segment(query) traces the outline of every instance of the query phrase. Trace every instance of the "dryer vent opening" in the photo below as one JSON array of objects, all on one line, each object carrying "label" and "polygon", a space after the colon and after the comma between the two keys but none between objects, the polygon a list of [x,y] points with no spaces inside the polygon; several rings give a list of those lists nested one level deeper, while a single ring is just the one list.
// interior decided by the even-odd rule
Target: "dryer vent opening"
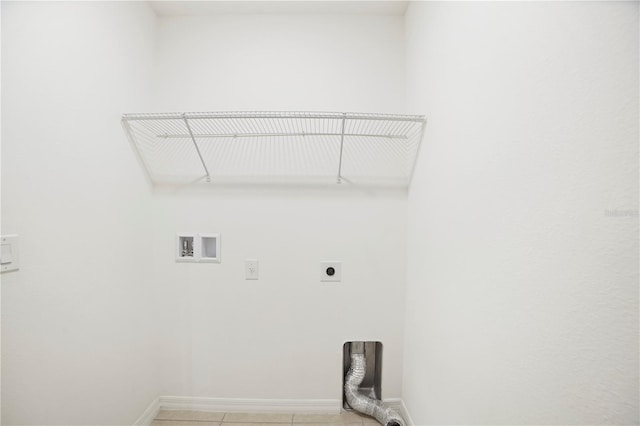
[{"label": "dryer vent opening", "polygon": [[346,410],[352,409],[373,417],[384,426],[405,426],[404,420],[397,411],[384,406],[381,399],[382,343],[378,342],[348,342],[343,345],[343,374],[344,379],[343,394],[343,405]]},{"label": "dryer vent opening", "polygon": [[346,411],[354,409],[348,404],[344,390],[345,381],[351,365],[351,361],[352,347],[360,352],[364,351],[366,357],[364,377],[362,382],[358,387],[359,392],[367,396],[376,400],[382,400],[381,380],[382,376],[382,358],[383,346],[381,342],[373,341],[361,342],[346,342],[343,346],[343,407]]}]

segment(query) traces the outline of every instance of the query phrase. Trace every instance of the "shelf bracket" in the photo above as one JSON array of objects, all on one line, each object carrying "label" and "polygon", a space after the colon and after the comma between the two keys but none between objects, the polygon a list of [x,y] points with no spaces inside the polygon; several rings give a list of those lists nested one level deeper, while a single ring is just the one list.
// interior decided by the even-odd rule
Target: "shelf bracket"
[{"label": "shelf bracket", "polygon": [[209,171],[203,158],[195,138],[191,128],[188,121],[185,112],[184,114],[183,112],[182,117],[186,126],[190,137],[193,143],[202,165],[205,171],[206,175],[206,181],[210,183],[211,179]]},{"label": "shelf bracket", "polygon": [[342,116],[341,136],[340,145],[340,150],[339,163],[337,177],[337,183],[340,184],[342,183],[341,169],[342,165],[343,151],[344,141],[345,131],[345,127],[346,113],[343,113]]}]

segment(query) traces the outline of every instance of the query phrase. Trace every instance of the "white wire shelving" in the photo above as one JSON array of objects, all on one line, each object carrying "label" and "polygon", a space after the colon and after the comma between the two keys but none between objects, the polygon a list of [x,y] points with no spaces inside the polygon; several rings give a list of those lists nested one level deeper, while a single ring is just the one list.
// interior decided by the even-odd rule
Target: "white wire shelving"
[{"label": "white wire shelving", "polygon": [[147,113],[122,115],[122,123],[151,181],[157,185],[203,183],[343,183],[390,186],[407,186],[410,182],[426,123],[425,116],[332,112],[213,112],[209,113]]}]

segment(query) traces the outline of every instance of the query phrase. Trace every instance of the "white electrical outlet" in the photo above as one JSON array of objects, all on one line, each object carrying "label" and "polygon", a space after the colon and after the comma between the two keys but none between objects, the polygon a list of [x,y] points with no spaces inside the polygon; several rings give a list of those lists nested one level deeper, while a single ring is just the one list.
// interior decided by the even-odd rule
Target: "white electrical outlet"
[{"label": "white electrical outlet", "polygon": [[258,280],[259,276],[259,264],[258,260],[252,259],[246,259],[245,262],[245,279],[248,280]]}]

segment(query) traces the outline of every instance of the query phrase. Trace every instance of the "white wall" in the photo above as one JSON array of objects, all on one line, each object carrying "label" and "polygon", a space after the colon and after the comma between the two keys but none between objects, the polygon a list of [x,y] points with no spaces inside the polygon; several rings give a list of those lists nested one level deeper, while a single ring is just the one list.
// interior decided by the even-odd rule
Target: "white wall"
[{"label": "white wall", "polygon": [[[429,122],[417,171],[409,194],[407,320],[403,396],[417,424],[638,424],[638,2],[442,3],[412,3],[406,16],[408,108],[428,114]],[[631,215],[613,218],[604,213],[611,209],[632,210]]]},{"label": "white wall", "polygon": [[404,107],[404,58],[403,17],[383,15],[235,15],[231,14],[194,17],[161,17],[158,22],[156,85],[154,104],[158,111],[277,110],[296,110],[382,112],[396,113]]},{"label": "white wall", "polygon": [[[399,398],[401,383],[401,360],[404,299],[404,252],[406,195],[399,191],[367,193],[302,188],[298,190],[261,188],[252,190],[233,190],[208,194],[157,194],[155,201],[156,283],[163,295],[168,322],[163,329],[166,379],[162,394],[238,398],[341,399],[342,345],[347,340],[378,340],[384,343],[383,396]],[[218,232],[222,234],[222,264],[175,264],[174,232],[180,230]],[[343,262],[342,283],[319,283],[319,261],[336,260]],[[260,260],[260,280],[247,282],[244,278],[244,261],[247,257]]]},{"label": "white wall", "polygon": [[[2,120],[0,119],[0,235],[2,232],[2,199],[1,195],[2,181],[2,131]],[[0,423],[1,425],[2,413],[2,394],[1,385],[2,381],[1,368],[1,355],[0,358]],[[2,282],[2,277],[0,274],[0,322],[2,317],[1,312],[2,314],[2,302],[1,304],[2,296],[1,288]],[[1,48],[2,38],[2,7],[0,7],[0,46]],[[0,325],[0,355],[2,350],[1,339],[1,322]],[[0,102],[0,117],[2,113],[2,102]],[[2,76],[1,65],[0,67],[0,82],[1,82]],[[0,101],[2,95],[1,84],[0,85]],[[1,64],[1,49],[0,47],[0,64]]]},{"label": "white wall", "polygon": [[[2,421],[7,424],[35,423],[60,424],[131,423],[157,394],[249,398],[341,398],[341,343],[351,339],[384,341],[383,397],[404,397],[417,424],[494,423],[542,424],[631,423],[638,421],[638,216],[607,217],[605,210],[637,210],[638,150],[638,3],[413,3],[405,19],[391,16],[226,15],[159,19],[155,38],[155,18],[143,3],[2,3],[2,232],[21,234],[22,269],[2,276]],[[121,112],[219,110],[284,109],[426,113],[430,120],[408,207],[404,191],[297,187],[218,187],[213,190],[159,190],[150,195],[118,122]],[[222,232],[222,264],[175,264],[173,235],[178,231]],[[342,284],[318,283],[318,262],[328,259],[344,261]],[[243,259],[260,259],[261,280],[244,281]],[[403,373],[405,247],[407,251],[406,338]]]},{"label": "white wall", "polygon": [[[22,269],[3,278],[3,421],[8,424],[47,423],[131,423],[157,394],[254,398],[341,399],[341,348],[345,340],[381,340],[384,344],[384,397],[399,397],[401,385],[406,191],[307,187],[216,188],[212,191],[149,191],[118,123],[122,112],[253,109],[290,109],[400,112],[404,104],[403,17],[361,16],[232,16],[162,19],[155,39],[155,16],[141,3],[3,3],[3,131],[2,232],[21,235]],[[174,263],[174,234],[182,230],[222,232],[222,263],[203,265]],[[344,266],[342,284],[319,283],[319,261],[340,259]],[[261,261],[261,279],[255,283],[243,280],[243,260],[251,256]]]},{"label": "white wall", "polygon": [[[164,394],[246,398],[340,399],[342,394],[341,345],[348,340],[381,340],[384,344],[383,397],[400,397],[404,298],[406,190],[368,191],[337,186],[328,188],[292,187],[228,187],[174,194],[164,190],[154,194],[155,280],[165,302],[166,322],[164,327],[166,347]],[[161,18],[158,24],[156,106],[160,111],[271,110],[292,110],[402,112],[404,104],[403,18],[399,16],[220,15],[207,17]],[[222,264],[175,264],[174,239],[177,231],[222,233]],[[343,283],[319,283],[319,262],[325,260],[343,261]],[[247,257],[260,260],[260,281],[244,281],[244,261]]]},{"label": "white wall", "polygon": [[158,349],[152,300],[155,293],[148,278],[149,194],[142,173],[119,125],[122,112],[148,109],[155,17],[145,3],[105,3],[2,2],[2,232],[20,234],[21,271],[2,275],[2,420],[4,424],[131,424],[157,395],[160,377],[155,360]]}]

